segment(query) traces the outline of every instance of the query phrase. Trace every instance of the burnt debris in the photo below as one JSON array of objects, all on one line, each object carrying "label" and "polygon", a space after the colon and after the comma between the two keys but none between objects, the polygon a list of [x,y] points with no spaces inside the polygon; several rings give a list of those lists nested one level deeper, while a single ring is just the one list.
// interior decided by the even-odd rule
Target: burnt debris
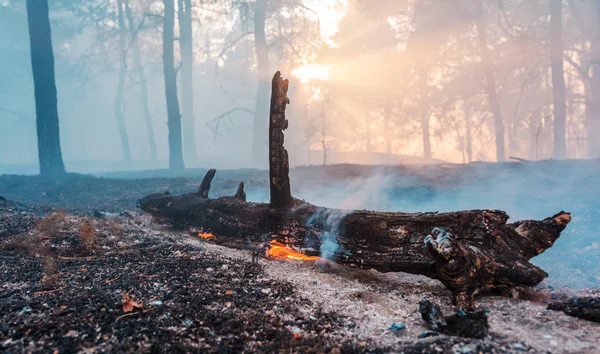
[{"label": "burnt debris", "polygon": [[422,300],[419,305],[419,310],[423,319],[431,331],[422,333],[422,337],[434,336],[437,333],[442,333],[447,335],[471,338],[482,339],[488,335],[489,331],[489,326],[487,314],[482,310],[471,312],[464,312],[460,309],[457,314],[448,317],[444,317],[443,313],[438,305],[428,300]]},{"label": "burnt debris", "polygon": [[600,298],[590,297],[575,297],[563,302],[552,303],[548,305],[548,309],[558,311],[562,311],[568,315],[579,318],[595,322],[600,323]]}]

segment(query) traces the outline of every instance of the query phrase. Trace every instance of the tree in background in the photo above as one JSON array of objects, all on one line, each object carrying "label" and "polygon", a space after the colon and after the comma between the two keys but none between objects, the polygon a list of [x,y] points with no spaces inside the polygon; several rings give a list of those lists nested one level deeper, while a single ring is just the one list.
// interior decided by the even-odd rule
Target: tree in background
[{"label": "tree in background", "polygon": [[117,13],[117,20],[119,35],[119,66],[117,90],[116,91],[113,109],[118,128],[120,138],[124,161],[131,161],[131,157],[129,141],[123,112],[123,95],[125,79],[126,61],[126,51],[127,29],[125,24],[124,7],[123,0],[117,0],[117,4],[118,8]]},{"label": "tree in background", "polygon": [[61,154],[57,100],[57,95],[54,70],[54,56],[52,46],[48,4],[47,0],[26,0],[31,53],[31,59],[34,83],[36,114],[36,120],[40,174],[46,176],[60,176],[65,174],[65,169]]},{"label": "tree in background", "polygon": [[254,40],[257,64],[257,89],[254,116],[252,150],[252,160],[255,165],[264,165],[267,149],[267,128],[269,105],[268,99],[269,95],[270,79],[272,73],[270,73],[269,52],[266,41],[265,24],[267,9],[267,0],[257,0],[254,4]]},{"label": "tree in background", "polygon": [[496,88],[496,76],[492,57],[488,46],[487,33],[487,14],[484,10],[482,1],[477,1],[476,6],[475,21],[479,44],[479,49],[481,65],[485,78],[485,88],[490,110],[493,116],[494,122],[494,128],[496,152],[496,160],[500,162],[505,160],[505,133],[504,122]]},{"label": "tree in background", "polygon": [[177,84],[176,71],[174,65],[174,29],[175,15],[174,0],[163,0],[164,7],[163,22],[163,35],[162,39],[163,51],[162,55],[167,111],[167,115],[169,155],[169,168],[173,170],[182,170],[185,168],[184,164],[182,146],[182,137],[181,118],[177,92]]},{"label": "tree in background", "polygon": [[126,15],[127,16],[130,33],[132,37],[133,56],[135,68],[137,74],[137,78],[140,88],[141,101],[145,123],[149,146],[150,152],[150,161],[155,162],[157,159],[157,153],[155,135],[152,123],[152,118],[149,107],[148,98],[148,90],[145,71],[142,62],[138,39],[137,25],[136,27],[131,9],[129,5],[129,0],[124,0]]},{"label": "tree in background", "polygon": [[195,164],[198,160],[196,147],[195,136],[194,96],[193,85],[193,66],[194,62],[193,51],[192,12],[191,0],[178,0],[179,39],[181,59],[182,63],[181,70],[181,87],[183,135],[183,143],[184,155],[188,163]]},{"label": "tree in background", "polygon": [[550,14],[551,18],[550,25],[550,54],[553,96],[554,130],[554,158],[559,159],[563,159],[567,157],[566,137],[566,108],[565,85],[563,61],[563,57],[562,4],[562,0],[550,0]]}]

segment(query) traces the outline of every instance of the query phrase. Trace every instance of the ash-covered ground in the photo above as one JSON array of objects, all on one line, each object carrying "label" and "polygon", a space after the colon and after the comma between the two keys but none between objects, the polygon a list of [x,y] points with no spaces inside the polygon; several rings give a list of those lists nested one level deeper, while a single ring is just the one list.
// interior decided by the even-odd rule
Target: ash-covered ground
[{"label": "ash-covered ground", "polygon": [[[195,191],[205,171],[188,171],[184,177],[173,177],[166,171],[109,174],[96,177],[72,174],[60,182],[35,176],[0,176],[0,215],[0,350],[10,352],[146,351],[157,352],[395,352],[418,353],[441,352],[551,352],[592,353],[600,350],[600,325],[546,309],[546,302],[570,296],[598,296],[600,248],[597,239],[600,206],[599,167],[597,160],[516,164],[485,164],[396,167],[334,166],[293,169],[293,194],[312,203],[332,207],[412,211],[442,211],[481,208],[504,209],[515,219],[547,217],[561,210],[572,212],[574,219],[553,248],[534,260],[551,275],[527,300],[490,297],[477,301],[489,316],[490,335],[483,340],[444,336],[418,338],[427,329],[418,312],[418,301],[425,298],[438,302],[449,315],[452,311],[449,294],[436,280],[399,273],[382,274],[368,271],[332,272],[308,263],[262,259],[253,263],[249,252],[220,247],[200,239],[191,232],[173,230],[156,222],[136,209],[136,200],[148,194],[169,190],[173,195]],[[245,181],[249,201],[267,201],[269,191],[264,171],[218,171],[210,196],[232,195],[239,181]],[[390,329],[395,322],[407,327],[395,331]],[[125,313],[123,304],[140,306]]]}]

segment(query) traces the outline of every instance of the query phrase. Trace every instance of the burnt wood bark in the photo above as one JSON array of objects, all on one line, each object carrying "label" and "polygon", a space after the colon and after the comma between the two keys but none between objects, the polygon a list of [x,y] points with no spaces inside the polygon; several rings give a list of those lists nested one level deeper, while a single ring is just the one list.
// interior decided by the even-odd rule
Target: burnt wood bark
[{"label": "burnt wood bark", "polygon": [[474,210],[445,213],[413,213],[340,210],[320,207],[293,198],[290,193],[288,157],[283,145],[283,129],[288,128],[284,113],[287,102],[288,82],[277,72],[273,79],[273,93],[271,102],[270,157],[271,203],[246,203],[242,183],[235,196],[208,199],[208,191],[216,170],[209,170],[197,192],[176,196],[168,194],[154,194],[145,197],[138,202],[141,209],[152,214],[159,220],[168,221],[179,227],[197,226],[216,235],[215,242],[228,246],[240,248],[255,247],[259,243],[275,240],[309,255],[317,255],[347,266],[388,272],[401,271],[420,274],[438,279],[453,293],[455,304],[461,309],[474,309],[474,294],[517,286],[533,286],[548,276],[543,270],[529,263],[530,259],[552,246],[571,219],[570,213],[562,212],[540,221],[528,220],[508,224],[508,214],[497,210]]},{"label": "burnt wood bark", "polygon": [[54,62],[48,4],[48,0],[27,0],[26,4],[28,21],[28,27],[30,39],[31,61],[34,85],[34,92],[36,112],[36,124],[39,162],[41,175],[52,176],[60,176],[66,174],[60,146],[59,121],[57,103],[57,93],[55,81]]}]

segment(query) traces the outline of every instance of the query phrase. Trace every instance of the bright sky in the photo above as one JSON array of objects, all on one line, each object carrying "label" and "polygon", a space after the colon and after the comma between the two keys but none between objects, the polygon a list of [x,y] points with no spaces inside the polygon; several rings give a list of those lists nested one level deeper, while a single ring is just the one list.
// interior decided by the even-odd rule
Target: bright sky
[{"label": "bright sky", "polygon": [[338,30],[339,21],[344,17],[348,4],[348,0],[304,0],[304,5],[317,13],[320,23],[321,37],[331,46],[335,46],[335,43],[332,38]]},{"label": "bright sky", "polygon": [[[344,17],[348,4],[347,0],[331,0],[327,1],[319,0],[304,0],[304,5],[316,12],[320,23],[320,28],[321,36],[326,43],[331,47],[335,47],[336,43],[332,38],[337,33],[340,20]],[[303,65],[293,70],[291,74],[299,78],[303,83],[307,83],[312,80],[326,80],[332,68],[313,63],[303,63]]]}]

